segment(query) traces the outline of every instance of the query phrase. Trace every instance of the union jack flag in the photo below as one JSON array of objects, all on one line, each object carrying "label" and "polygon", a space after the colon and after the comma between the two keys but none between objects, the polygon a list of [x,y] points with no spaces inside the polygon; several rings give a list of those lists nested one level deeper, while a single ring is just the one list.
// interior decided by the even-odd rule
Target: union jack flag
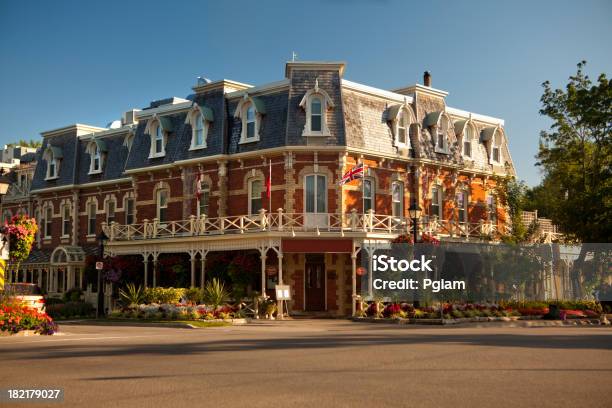
[{"label": "union jack flag", "polygon": [[356,179],[365,177],[364,176],[365,171],[365,167],[363,163],[362,162],[345,173],[340,181],[339,185],[343,185]]}]

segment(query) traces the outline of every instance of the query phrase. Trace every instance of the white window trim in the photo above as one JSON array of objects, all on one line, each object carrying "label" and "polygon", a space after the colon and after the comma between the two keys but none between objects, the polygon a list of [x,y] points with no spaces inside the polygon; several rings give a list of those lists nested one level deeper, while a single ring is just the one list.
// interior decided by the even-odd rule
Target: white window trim
[{"label": "white window trim", "polygon": [[[461,148],[461,154],[464,159],[474,160],[474,145],[473,140],[476,133],[475,130],[469,122],[465,126],[462,133]],[[470,149],[470,154],[469,156],[465,154],[465,143],[469,141]],[[465,138],[468,136],[467,134],[468,130],[471,134],[469,138]]]},{"label": "white window trim", "polygon": [[[123,202],[124,218],[125,225],[132,225],[132,224],[136,223],[136,201],[134,196],[129,193],[124,196]],[[129,208],[127,204],[129,200],[133,201],[132,223],[128,224],[127,219],[129,213],[128,210]]]},{"label": "white window trim", "polygon": [[[458,202],[456,203],[457,207],[457,213],[458,221],[461,223],[468,223],[469,221],[469,192],[467,189],[463,188],[458,190],[458,194],[459,194],[463,195],[464,215],[464,219],[460,219],[460,215],[459,217],[461,207],[459,207]],[[454,198],[457,200],[457,197]]]},{"label": "white window trim", "polygon": [[[241,119],[241,134],[239,144],[244,144],[256,142],[260,141],[260,133],[262,118],[262,113],[257,110],[257,107],[252,98],[245,93],[242,99],[239,103],[237,107],[235,112],[234,117]],[[252,106],[253,107],[255,115],[254,121],[255,125],[254,133],[254,137],[247,138],[247,109]]]},{"label": "white window trim", "polygon": [[[160,217],[161,211],[159,211],[163,208],[167,211],[168,210],[168,206],[170,199],[170,189],[165,187],[163,187],[156,190],[156,217],[159,222],[163,224],[164,226],[166,222],[169,222],[167,220],[161,221]],[[166,199],[166,203],[165,207],[162,207],[161,208],[161,203],[160,196],[162,191],[166,191],[167,195]]]},{"label": "white window trim", "polygon": [[[307,91],[298,105],[305,111],[306,117],[305,125],[302,132],[302,136],[307,137],[329,137],[331,134],[327,121],[327,111],[330,109],[335,107],[333,101],[327,92],[318,86],[318,79],[316,79],[314,88]],[[311,102],[314,97],[321,99],[321,131],[313,131],[311,127],[312,126],[311,121],[312,116],[311,113]]]},{"label": "white window trim", "polygon": [[97,221],[98,206],[98,202],[94,198],[93,200],[89,200],[86,204],[87,227],[87,233],[86,237],[90,238],[96,236],[95,231],[95,227],[93,233],[90,232],[90,225],[91,215],[92,215],[90,211],[93,205],[95,206],[94,217]]},{"label": "white window trim", "polygon": [[[502,135],[498,127],[493,134],[490,141],[489,160],[489,164],[496,165],[501,165],[503,161],[502,160],[502,148],[503,142]],[[498,160],[494,160],[494,155],[493,153],[495,148],[497,148],[499,153],[498,154]],[[499,134],[499,139],[500,143],[496,145],[496,139]]]},{"label": "white window trim", "polygon": [[366,213],[365,206],[366,197],[365,196],[365,182],[369,180],[371,187],[371,195],[369,199],[367,200],[370,200],[370,209],[374,211],[375,214],[376,212],[376,181],[374,177],[369,176],[362,179],[364,184],[361,189],[362,195],[362,204],[364,212],[365,213]]},{"label": "white window trim", "polygon": [[395,186],[398,185],[400,186],[400,193],[401,191],[399,205],[400,203],[400,212],[399,216],[398,214],[394,215],[395,218],[403,218],[404,216],[404,185],[403,181],[397,180],[396,180],[391,183],[391,212],[393,215],[394,205],[396,202],[394,199],[394,194],[393,196]]},{"label": "white window trim", "polygon": [[[60,160],[54,157],[54,153],[48,146],[43,156],[43,160],[47,161],[46,171],[46,175],[45,179],[46,181],[58,179],[59,175],[60,167]],[[54,175],[50,175],[51,164],[54,163]]]},{"label": "white window trim", "polygon": [[[200,109],[198,105],[194,105],[194,107],[187,116],[186,123],[190,124],[192,130],[192,134],[190,146],[188,150],[193,151],[207,148],[207,141],[210,123],[204,116]],[[203,143],[199,145],[196,144],[196,125],[198,116],[202,119],[202,137]]]},{"label": "white window trim", "polygon": [[[87,146],[87,152],[90,156],[90,165],[88,174],[91,175],[98,174],[102,173],[103,163],[103,155],[96,143],[93,139]],[[96,151],[98,152],[99,160],[99,168],[97,169],[94,168],[94,156]]]},{"label": "white window trim", "polygon": [[[207,207],[210,207],[210,186],[208,182],[206,181],[201,181],[202,190],[201,198],[197,200],[196,199],[197,205],[197,215],[199,218],[202,214],[201,213],[201,199],[204,195],[204,192],[208,192],[208,202]],[[207,216],[210,214],[206,213],[208,214],[203,214]],[[249,202],[250,204],[250,199]]]},{"label": "white window trim", "polygon": [[[449,148],[448,131],[451,122],[449,118],[444,116],[444,113],[442,113],[439,118],[437,124],[432,127],[432,132],[434,136],[434,152],[444,154],[449,154],[450,152]],[[438,146],[439,135],[443,135],[443,146],[441,147]],[[447,125],[445,130],[442,125],[444,120]]]},{"label": "white window trim", "polygon": [[429,206],[431,207],[433,206],[433,189],[435,188],[437,189],[438,207],[438,213],[436,214],[429,214],[430,217],[437,216],[439,221],[443,219],[443,196],[444,198],[443,191],[443,186],[440,184],[434,184],[436,185],[432,186],[432,190],[430,194],[430,198],[432,199],[432,205]]},{"label": "white window trim", "polygon": [[[44,208],[43,214],[44,214],[43,234],[43,239],[46,240],[50,240],[52,237],[51,232],[52,226],[53,220],[52,222],[54,210],[52,204],[47,204]],[[48,211],[50,211],[51,215],[50,219],[48,219]],[[51,229],[50,227],[48,232],[47,228],[47,224],[48,225],[51,224]]]},{"label": "white window trim", "polygon": [[69,226],[68,233],[69,234],[65,234],[64,227],[67,218],[66,217],[66,208],[68,208],[68,218],[69,222],[72,217],[71,212],[71,207],[69,203],[64,203],[61,207],[61,212],[62,220],[61,229],[62,235],[61,233],[61,238],[69,238],[70,236],[70,228]]},{"label": "white window trim", "polygon": [[[252,186],[254,182],[258,181],[262,183],[262,193],[263,191],[264,185],[264,181],[263,179],[259,177],[255,177],[248,180],[248,214],[252,215],[257,214],[252,212],[252,203],[253,195]],[[260,193],[260,199],[262,200],[262,204],[261,208],[264,208],[263,204],[263,199]]]},{"label": "white window trim", "polygon": [[[168,136],[166,131],[161,128],[161,123],[158,117],[154,115],[154,117],[150,119],[144,134],[148,134],[150,138],[150,150],[148,158],[150,159],[154,158],[165,157],[166,153],[166,149],[167,139]],[[157,132],[158,128],[161,129],[162,135],[162,148],[161,152],[156,152],[156,140]]]},{"label": "white window trim", "polygon": [[[307,200],[306,187],[307,186],[306,179],[310,176],[314,176],[314,200],[315,212],[309,213],[310,214],[325,214],[329,212],[329,201],[328,192],[329,188],[328,184],[329,180],[328,175],[323,173],[308,173],[303,176],[303,205],[304,213],[306,213],[307,204]],[[318,188],[317,177],[324,177],[325,181],[325,190],[324,194],[325,200],[325,212],[320,212],[317,203]]]}]

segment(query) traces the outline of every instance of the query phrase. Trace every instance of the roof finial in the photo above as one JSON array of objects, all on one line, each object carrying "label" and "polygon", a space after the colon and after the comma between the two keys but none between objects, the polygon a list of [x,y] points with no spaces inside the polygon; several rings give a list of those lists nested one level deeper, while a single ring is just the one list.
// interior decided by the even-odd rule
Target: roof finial
[{"label": "roof finial", "polygon": [[298,54],[294,51],[292,51],[292,62],[295,62],[297,60],[298,56]]}]

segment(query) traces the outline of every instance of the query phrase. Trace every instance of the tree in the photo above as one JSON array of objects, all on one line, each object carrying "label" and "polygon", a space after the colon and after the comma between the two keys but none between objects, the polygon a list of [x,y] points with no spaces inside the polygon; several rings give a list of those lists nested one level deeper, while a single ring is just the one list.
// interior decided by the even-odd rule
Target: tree
[{"label": "tree", "polygon": [[569,82],[564,89],[553,89],[548,81],[543,83],[544,92],[541,98],[542,106],[540,113],[549,117],[553,122],[549,130],[542,131],[537,165],[544,169],[544,179],[542,189],[534,191],[534,196],[541,201],[547,213],[566,235],[584,242],[610,242],[612,235],[612,169],[612,85],[604,73],[600,74],[595,85],[583,71],[586,62],[582,61],[577,66],[577,73],[569,78]]}]

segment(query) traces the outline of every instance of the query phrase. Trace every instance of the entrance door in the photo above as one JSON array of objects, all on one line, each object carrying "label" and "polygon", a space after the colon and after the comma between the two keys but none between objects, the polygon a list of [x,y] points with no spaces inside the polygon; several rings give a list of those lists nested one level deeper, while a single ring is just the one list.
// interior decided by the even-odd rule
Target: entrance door
[{"label": "entrance door", "polygon": [[327,177],[323,175],[312,174],[305,176],[304,187],[305,185],[305,225],[308,229],[323,228],[327,228],[328,224],[327,211]]},{"label": "entrance door", "polygon": [[325,311],[325,264],[323,255],[317,254],[319,255],[306,255],[305,274],[305,311]]}]

